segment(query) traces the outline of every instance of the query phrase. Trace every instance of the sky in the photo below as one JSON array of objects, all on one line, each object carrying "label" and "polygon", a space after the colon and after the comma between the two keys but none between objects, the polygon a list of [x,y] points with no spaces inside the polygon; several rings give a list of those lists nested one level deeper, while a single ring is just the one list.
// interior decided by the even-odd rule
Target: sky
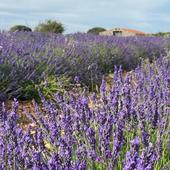
[{"label": "sky", "polygon": [[67,33],[81,32],[85,32],[89,29],[93,27],[103,27],[107,29],[116,28],[114,27],[123,28],[136,29],[147,33],[166,32],[170,31],[170,0],[0,0],[0,29],[8,29],[12,26],[18,24],[26,25],[34,29],[35,26],[41,22],[45,21],[46,19],[50,19],[55,20],[61,22],[64,26]]}]

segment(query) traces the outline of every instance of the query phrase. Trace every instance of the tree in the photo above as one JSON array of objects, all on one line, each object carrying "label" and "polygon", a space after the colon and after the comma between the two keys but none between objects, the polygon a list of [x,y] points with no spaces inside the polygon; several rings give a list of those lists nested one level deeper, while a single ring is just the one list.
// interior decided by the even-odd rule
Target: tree
[{"label": "tree", "polygon": [[10,28],[10,32],[22,31],[27,32],[32,32],[32,29],[26,26],[22,25],[16,25]]},{"label": "tree", "polygon": [[36,32],[44,32],[59,33],[63,33],[64,32],[64,28],[62,23],[55,21],[50,20],[46,20],[46,21],[39,24],[35,29]]},{"label": "tree", "polygon": [[95,27],[90,29],[86,32],[88,33],[97,34],[97,35],[101,32],[105,31],[107,30],[101,27]]}]

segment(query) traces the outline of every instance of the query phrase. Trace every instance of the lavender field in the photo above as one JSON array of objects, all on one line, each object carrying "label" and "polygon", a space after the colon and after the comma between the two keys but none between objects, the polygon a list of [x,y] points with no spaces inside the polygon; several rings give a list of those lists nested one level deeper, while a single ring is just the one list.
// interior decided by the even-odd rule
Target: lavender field
[{"label": "lavender field", "polygon": [[[53,34],[27,33],[0,33],[0,135],[0,170],[87,170],[168,170],[170,167],[170,56],[169,52],[170,46],[170,38],[148,37],[118,37],[100,36],[88,34],[57,35]],[[21,99],[26,100],[33,99],[34,107],[34,112],[29,112],[26,110],[22,113],[30,122],[26,129],[21,126],[20,115],[18,109]],[[113,74],[112,81],[112,87],[108,89],[106,80],[105,79],[108,74]],[[8,99],[13,99],[12,109],[8,109],[4,102]],[[41,99],[40,103],[34,102],[37,96]],[[70,89],[78,87],[81,89],[74,92]],[[58,85],[61,79],[64,86]],[[51,94],[48,97],[43,94]],[[43,88],[39,86],[43,83]]]},{"label": "lavender field", "polygon": [[63,82],[69,81],[69,84],[74,84],[74,77],[79,76],[82,85],[94,90],[96,89],[96,85],[100,86],[102,80],[102,76],[114,72],[114,65],[122,65],[123,70],[128,71],[136,68],[140,64],[142,60],[147,58],[151,61],[154,59],[164,56],[170,48],[170,38],[152,37],[118,37],[100,36],[89,34],[79,34],[81,33],[66,35],[51,34],[18,32],[19,33],[8,33],[2,32],[0,35],[0,97],[1,102],[5,98],[9,99],[16,98],[26,99],[38,98],[37,85],[42,84],[47,81],[57,82],[56,77],[62,80],[62,86],[63,87],[58,87],[56,83],[51,83],[52,88],[46,90],[52,92],[59,88],[65,89],[69,85],[64,83]]}]

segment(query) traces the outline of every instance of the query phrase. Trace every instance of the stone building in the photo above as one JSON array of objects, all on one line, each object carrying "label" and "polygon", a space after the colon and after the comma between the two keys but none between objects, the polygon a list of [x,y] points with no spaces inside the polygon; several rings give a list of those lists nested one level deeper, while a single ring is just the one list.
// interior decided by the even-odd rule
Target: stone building
[{"label": "stone building", "polygon": [[137,30],[122,28],[115,28],[113,29],[104,31],[99,33],[99,35],[103,35],[112,36],[110,35],[119,36],[146,36],[147,34],[143,32]]}]

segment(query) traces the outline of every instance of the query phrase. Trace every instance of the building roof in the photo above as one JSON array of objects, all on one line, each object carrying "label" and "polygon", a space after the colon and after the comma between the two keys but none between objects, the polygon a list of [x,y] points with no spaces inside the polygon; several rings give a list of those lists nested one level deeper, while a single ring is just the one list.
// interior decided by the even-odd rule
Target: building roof
[{"label": "building roof", "polygon": [[133,33],[145,35],[147,33],[145,33],[141,31],[130,29],[123,28],[123,30],[130,32],[134,32]]},{"label": "building roof", "polygon": [[125,31],[133,33],[140,35],[146,35],[148,33],[144,33],[144,32],[132,29],[122,28],[114,28],[116,29],[112,29],[112,31]]},{"label": "building roof", "polygon": [[100,33],[101,34],[109,32],[120,31],[124,31],[138,35],[147,35],[147,33],[140,31],[132,29],[124,28],[112,28],[114,29],[107,30]]}]

